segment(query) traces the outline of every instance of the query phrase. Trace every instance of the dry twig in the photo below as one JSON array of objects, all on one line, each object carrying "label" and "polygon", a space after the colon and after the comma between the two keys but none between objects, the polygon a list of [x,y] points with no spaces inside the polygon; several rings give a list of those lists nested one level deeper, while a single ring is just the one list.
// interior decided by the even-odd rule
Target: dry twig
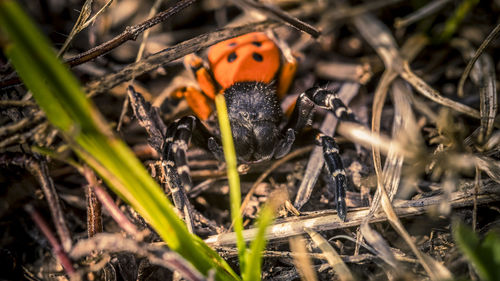
[{"label": "dry twig", "polygon": [[36,158],[25,154],[15,153],[3,153],[0,158],[0,165],[15,165],[24,168],[28,171],[38,180],[46,199],[52,216],[53,222],[56,228],[59,237],[64,250],[69,251],[72,246],[72,241],[69,230],[67,226],[56,190],[52,179],[49,175],[47,164],[45,160]]},{"label": "dry twig", "polygon": [[458,88],[458,96],[463,97],[464,95],[463,88],[466,80],[475,63],[487,47],[498,34],[500,31],[500,23],[495,26],[495,27],[481,44],[472,58],[467,65],[459,81]]},{"label": "dry twig", "polygon": [[192,265],[176,253],[171,251],[165,247],[147,243],[141,243],[129,238],[125,238],[120,234],[101,233],[89,239],[79,241],[74,247],[69,254],[74,259],[76,259],[90,255],[94,251],[103,251],[115,253],[118,252],[129,252],[148,259],[151,263],[170,269],[170,270],[180,272],[182,276],[188,280],[197,281],[205,280],[202,274],[195,269]]},{"label": "dry twig", "polygon": [[[70,66],[75,66],[96,58],[107,53],[128,41],[136,39],[142,32],[166,20],[192,4],[195,0],[181,0],[174,6],[160,13],[154,17],[143,22],[137,25],[127,27],[121,34],[106,42],[87,51],[66,60],[64,61]],[[20,83],[19,77],[13,77],[8,79],[0,81],[0,89]]]},{"label": "dry twig", "polygon": [[52,248],[53,253],[61,264],[72,280],[79,280],[78,276],[71,262],[63,248],[60,244],[56,237],[54,236],[47,223],[39,213],[30,205],[26,205],[25,209],[30,215],[33,220],[42,232],[49,242]]},{"label": "dry twig", "polygon": [[[349,211],[346,223],[340,220],[334,211],[326,211],[319,214],[314,214],[288,218],[269,227],[266,237],[270,240],[282,240],[288,237],[305,233],[305,228],[310,228],[316,231],[321,231],[346,228],[360,225],[369,213],[369,208],[357,208],[359,209]],[[394,203],[396,213],[400,218],[414,216],[423,214],[429,209],[439,205],[442,196],[440,195],[414,200],[404,200]],[[475,193],[473,189],[474,183],[468,183],[458,188],[465,191],[456,191],[451,194],[451,208],[460,208],[474,205],[473,204]],[[499,184],[491,180],[484,181],[477,195],[477,205],[486,204],[500,200],[500,195],[498,192]],[[233,233],[216,235],[211,236],[204,241],[214,246],[234,245],[236,241]],[[244,241],[250,241],[255,239],[256,229],[252,229],[243,230]],[[389,218],[383,213],[377,213],[370,219],[370,223],[385,221]]]},{"label": "dry twig", "polygon": [[318,38],[321,32],[313,26],[306,23],[302,21],[283,11],[277,7],[254,1],[244,0],[233,0],[234,3],[241,7],[244,11],[248,11],[248,8],[253,9],[265,14],[272,18],[278,19],[300,30],[309,34],[314,38]]}]

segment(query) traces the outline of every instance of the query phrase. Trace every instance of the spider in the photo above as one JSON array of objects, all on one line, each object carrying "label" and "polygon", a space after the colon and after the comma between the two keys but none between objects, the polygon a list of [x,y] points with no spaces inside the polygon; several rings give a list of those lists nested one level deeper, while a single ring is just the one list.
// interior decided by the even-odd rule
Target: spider
[{"label": "spider", "polygon": [[[339,120],[355,122],[354,115],[337,96],[335,92],[318,87],[311,88],[298,96],[292,114],[284,127],[284,115],[280,106],[280,100],[284,97],[290,86],[297,67],[296,59],[285,59],[281,50],[276,43],[263,33],[255,32],[220,42],[208,50],[208,67],[201,58],[194,54],[188,55],[184,61],[187,68],[194,74],[200,89],[193,87],[184,87],[176,90],[173,95],[178,98],[185,98],[195,115],[185,116],[171,123],[166,130],[164,149],[167,165],[171,172],[170,186],[189,190],[192,186],[186,155],[189,141],[212,152],[218,160],[224,161],[223,151],[217,127],[211,131],[208,127],[208,119],[214,116],[213,103],[216,94],[224,94],[238,161],[242,163],[254,163],[283,157],[289,152],[297,134],[311,123],[315,107],[321,107],[331,111]],[[327,170],[335,183],[335,199],[338,216],[344,221],[346,220],[345,192],[347,181],[342,161],[339,155],[339,149],[333,138],[315,130],[317,144],[322,146]]]}]

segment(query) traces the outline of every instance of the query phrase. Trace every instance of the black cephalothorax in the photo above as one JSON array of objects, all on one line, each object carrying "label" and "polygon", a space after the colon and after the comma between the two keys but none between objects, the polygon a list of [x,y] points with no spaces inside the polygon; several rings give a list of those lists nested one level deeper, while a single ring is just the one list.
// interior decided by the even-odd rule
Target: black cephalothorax
[{"label": "black cephalothorax", "polygon": [[279,101],[272,86],[264,83],[248,82],[240,82],[233,85],[224,92],[228,110],[228,114],[230,122],[237,155],[240,161],[245,162],[258,162],[272,159],[273,158],[279,158],[288,153],[294,140],[293,134],[290,136],[281,133],[280,126],[283,116]]}]

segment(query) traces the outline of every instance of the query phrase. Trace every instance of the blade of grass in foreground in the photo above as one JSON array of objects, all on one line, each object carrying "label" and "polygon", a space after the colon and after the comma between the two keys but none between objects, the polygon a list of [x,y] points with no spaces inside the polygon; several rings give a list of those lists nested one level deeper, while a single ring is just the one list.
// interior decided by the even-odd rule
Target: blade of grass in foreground
[{"label": "blade of grass in foreground", "polygon": [[261,280],[261,271],[262,253],[266,244],[266,229],[272,222],[274,218],[275,209],[286,200],[277,193],[271,195],[267,203],[260,213],[258,220],[258,231],[256,237],[252,242],[250,246],[250,251],[246,251],[246,245],[243,236],[243,229],[242,218],[240,210],[241,204],[241,197],[239,175],[237,169],[237,160],[228,116],[226,103],[223,95],[217,95],[215,100],[220,128],[228,178],[230,189],[230,193],[231,215],[237,239],[238,254],[243,280],[248,281]]},{"label": "blade of grass in foreground", "polygon": [[453,236],[459,248],[465,255],[468,260],[472,263],[481,279],[489,281],[500,280],[500,235],[494,231],[489,231],[482,240],[467,226],[459,222],[454,222],[453,229]]},{"label": "blade of grass in foreground", "polygon": [[230,190],[230,201],[231,217],[234,224],[234,229],[236,234],[238,253],[240,264],[240,271],[245,273],[246,253],[246,245],[242,233],[243,229],[242,218],[240,213],[241,197],[239,175],[237,169],[237,160],[228,116],[226,103],[223,95],[217,95],[215,99],[216,106],[221,134],[223,148],[226,165],[228,179]]},{"label": "blade of grass in foreground", "polygon": [[267,227],[271,224],[274,218],[274,208],[271,202],[274,199],[270,197],[267,204],[263,208],[259,215],[257,225],[258,223],[258,231],[256,237],[252,242],[250,246],[250,250],[246,257],[246,264],[245,271],[243,271],[242,276],[243,280],[248,281],[256,281],[261,280],[261,272],[262,254],[265,248],[267,242],[266,235],[266,231]]},{"label": "blade of grass in foreground", "polygon": [[166,242],[171,249],[179,253],[205,275],[212,268],[216,269],[217,280],[239,280],[239,278],[219,255],[211,249],[198,237],[189,233],[185,225],[177,216],[165,195],[140,162],[123,142],[114,136],[97,110],[85,96],[77,80],[57,58],[45,37],[41,34],[28,17],[13,0],[0,0],[0,25],[8,40],[3,50],[11,60],[16,70],[27,87],[31,90],[36,101],[45,112],[50,122],[60,129],[63,136],[82,159],[98,172],[112,189],[143,216]]},{"label": "blade of grass in foreground", "polygon": [[265,235],[266,228],[272,223],[274,216],[274,211],[285,199],[281,198],[276,194],[270,197],[269,201],[260,213],[258,220],[258,231],[256,237],[250,246],[250,251],[246,252],[246,245],[243,236],[243,232],[242,217],[240,212],[241,202],[241,197],[239,177],[237,170],[237,160],[229,121],[228,116],[226,103],[223,95],[218,95],[215,99],[220,128],[228,178],[230,188],[231,214],[237,239],[238,253],[243,280],[248,281],[261,280],[261,271],[262,253],[265,247],[267,241]]}]

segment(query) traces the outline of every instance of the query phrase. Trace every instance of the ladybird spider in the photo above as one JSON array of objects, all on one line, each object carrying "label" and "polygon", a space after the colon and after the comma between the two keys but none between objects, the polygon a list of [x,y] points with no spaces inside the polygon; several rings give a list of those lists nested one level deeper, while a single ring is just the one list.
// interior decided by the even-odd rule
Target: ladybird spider
[{"label": "ladybird spider", "polygon": [[[208,60],[209,68],[205,67],[202,58],[192,54],[185,58],[185,64],[193,73],[202,91],[191,86],[176,90],[174,96],[178,98],[184,97],[196,116],[188,116],[180,118],[168,126],[164,146],[167,164],[174,173],[169,185],[187,190],[192,187],[186,156],[186,150],[190,141],[211,151],[219,161],[224,160],[220,137],[216,133],[212,134],[207,127],[207,119],[213,115],[213,100],[217,93],[224,94],[238,161],[245,163],[258,162],[282,157],[289,152],[297,134],[311,123],[315,105],[331,111],[339,120],[355,122],[354,116],[334,92],[317,87],[312,88],[299,95],[291,116],[285,126],[281,126],[283,122],[283,113],[280,106],[280,99],[284,97],[292,81],[297,65],[295,61],[284,61],[281,51],[273,41],[264,34],[255,32],[221,42],[211,47],[208,52]],[[347,180],[337,145],[332,137],[316,132],[316,143],[322,146],[324,158],[328,172],[335,183],[335,198],[338,215],[342,220],[346,220],[345,192]]]}]

